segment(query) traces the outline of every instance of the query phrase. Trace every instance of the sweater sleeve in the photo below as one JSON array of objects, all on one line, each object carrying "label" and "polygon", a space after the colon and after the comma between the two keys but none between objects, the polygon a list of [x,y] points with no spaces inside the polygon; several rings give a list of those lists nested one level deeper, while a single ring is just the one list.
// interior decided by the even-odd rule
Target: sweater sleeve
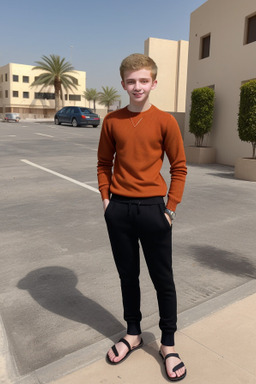
[{"label": "sweater sleeve", "polygon": [[106,117],[103,122],[99,143],[98,150],[98,157],[97,170],[98,182],[99,190],[101,194],[102,200],[109,199],[110,195],[110,187],[112,175],[112,170],[115,151],[115,142],[112,136],[110,127],[108,125],[108,121]]},{"label": "sweater sleeve", "polygon": [[175,211],[177,204],[181,202],[182,197],[184,189],[187,172],[186,161],[183,141],[178,124],[175,118],[172,115],[170,121],[167,125],[166,133],[164,141],[164,147],[165,151],[170,163],[170,172],[171,178],[166,207],[171,210]]}]

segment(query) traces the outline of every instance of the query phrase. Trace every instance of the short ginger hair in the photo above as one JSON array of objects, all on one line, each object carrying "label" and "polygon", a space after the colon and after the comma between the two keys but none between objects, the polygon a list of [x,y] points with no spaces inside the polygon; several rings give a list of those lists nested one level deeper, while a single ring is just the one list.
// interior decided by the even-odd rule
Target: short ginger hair
[{"label": "short ginger hair", "polygon": [[120,74],[123,81],[124,79],[124,73],[128,71],[137,71],[135,70],[145,69],[150,70],[153,82],[156,78],[157,74],[157,68],[158,70],[156,63],[150,57],[143,54],[135,53],[130,55],[124,59],[123,60],[120,66]]}]

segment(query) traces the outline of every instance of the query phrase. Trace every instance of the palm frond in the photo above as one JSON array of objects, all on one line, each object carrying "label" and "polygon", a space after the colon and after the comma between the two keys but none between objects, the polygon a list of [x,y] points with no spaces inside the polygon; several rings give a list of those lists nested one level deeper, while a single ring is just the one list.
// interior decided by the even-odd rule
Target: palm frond
[{"label": "palm frond", "polygon": [[46,86],[53,85],[55,90],[55,95],[56,104],[58,104],[59,95],[62,87],[67,90],[78,89],[76,84],[77,80],[75,76],[72,75],[76,73],[71,63],[67,62],[65,58],[62,58],[58,55],[51,54],[50,56],[43,55],[40,61],[35,62],[37,65],[32,68],[34,70],[39,70],[43,72],[38,77],[31,85],[32,86],[42,85]]}]

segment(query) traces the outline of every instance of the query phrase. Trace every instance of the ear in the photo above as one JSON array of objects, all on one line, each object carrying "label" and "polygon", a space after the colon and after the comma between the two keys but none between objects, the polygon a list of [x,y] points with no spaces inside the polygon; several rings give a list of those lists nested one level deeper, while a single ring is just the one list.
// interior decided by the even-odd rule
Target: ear
[{"label": "ear", "polygon": [[151,90],[154,90],[156,88],[157,84],[157,80],[154,80],[152,83]]},{"label": "ear", "polygon": [[122,79],[121,84],[124,90],[127,90],[125,84],[125,83]]}]

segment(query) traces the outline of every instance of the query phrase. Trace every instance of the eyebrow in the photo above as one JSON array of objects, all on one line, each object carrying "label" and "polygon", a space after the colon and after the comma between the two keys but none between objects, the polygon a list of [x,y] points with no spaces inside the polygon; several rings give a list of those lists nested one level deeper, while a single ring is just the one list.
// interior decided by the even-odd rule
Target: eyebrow
[{"label": "eyebrow", "polygon": [[[149,80],[152,78],[150,76],[148,77],[139,78],[138,80]],[[127,78],[126,81],[136,80],[134,78]]]}]

